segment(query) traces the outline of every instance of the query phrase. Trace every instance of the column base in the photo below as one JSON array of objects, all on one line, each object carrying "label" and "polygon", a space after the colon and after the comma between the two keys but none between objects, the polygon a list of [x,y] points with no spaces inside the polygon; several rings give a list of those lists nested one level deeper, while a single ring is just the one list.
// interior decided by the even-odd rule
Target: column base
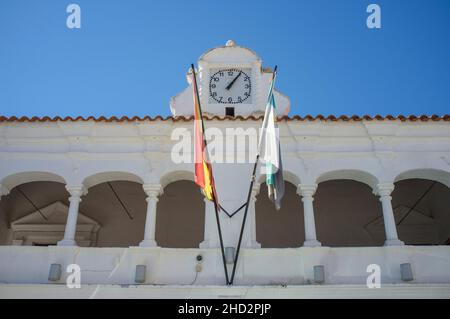
[{"label": "column base", "polygon": [[199,244],[199,248],[201,249],[216,248],[220,248],[220,244],[219,243],[215,243],[209,240],[204,240]]},{"label": "column base", "polygon": [[158,246],[155,240],[144,240],[139,243],[139,247],[158,247]]},{"label": "column base", "polygon": [[385,241],[384,246],[401,246],[405,245],[404,242],[398,239],[390,239]]},{"label": "column base", "polygon": [[255,241],[251,241],[250,243],[246,244],[244,248],[256,249],[261,248],[261,244],[259,242]]},{"label": "column base", "polygon": [[307,240],[303,243],[303,247],[321,247],[322,244],[319,241],[315,240]]},{"label": "column base", "polygon": [[209,241],[205,240],[205,241],[200,242],[199,247],[201,249],[203,249],[212,248]]},{"label": "column base", "polygon": [[77,244],[75,240],[68,239],[64,239],[60,241],[58,241],[57,246],[77,246]]}]

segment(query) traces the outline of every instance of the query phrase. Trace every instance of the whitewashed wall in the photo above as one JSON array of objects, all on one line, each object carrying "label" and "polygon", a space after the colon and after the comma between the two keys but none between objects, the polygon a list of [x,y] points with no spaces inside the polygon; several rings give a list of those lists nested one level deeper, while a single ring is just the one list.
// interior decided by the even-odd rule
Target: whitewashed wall
[{"label": "whitewashed wall", "polygon": [[[83,184],[88,188],[105,181],[116,180],[128,180],[146,184],[159,184],[163,186],[178,179],[192,179],[193,164],[175,164],[171,159],[171,149],[177,141],[171,140],[172,130],[183,127],[192,131],[193,122],[157,120],[153,122],[145,121],[114,123],[84,122],[30,123],[1,123],[0,128],[0,182],[4,194],[21,183],[39,180],[59,181],[71,185]],[[363,182],[375,189],[378,183],[392,183],[401,179],[418,177],[436,180],[450,187],[450,127],[447,122],[369,121],[351,122],[299,121],[280,122],[285,178],[295,185],[302,184],[312,185],[327,180],[340,178],[351,179]],[[214,172],[219,195],[224,207],[229,211],[236,209],[245,201],[249,183],[252,164],[228,164],[214,164]],[[206,121],[206,127],[220,128],[224,133],[226,128],[248,127],[260,128],[260,121],[223,120]],[[223,217],[225,245],[236,245],[241,220]],[[205,247],[218,247],[215,222],[214,218],[207,219],[207,230]],[[254,244],[250,235],[251,219],[245,233],[244,245],[251,248]],[[212,205],[207,205],[207,216],[212,216]]]},{"label": "whitewashed wall", "polygon": [[[135,265],[147,265],[145,284],[184,285],[224,285],[225,281],[220,249],[122,248],[39,247],[26,247],[4,246],[0,249],[0,278],[2,283],[29,284],[65,283],[69,273],[64,271],[69,264],[78,264],[81,269],[81,284],[114,284],[131,285],[135,284]],[[286,249],[244,249],[241,257],[235,281],[235,285],[301,285],[314,283],[313,265],[323,265],[325,270],[325,284],[331,285],[348,284],[365,285],[368,276],[367,267],[372,264],[380,265],[381,284],[390,284],[401,283],[400,263],[411,263],[414,279],[410,284],[430,284],[435,283],[450,284],[450,246],[423,247],[405,246],[399,247],[330,248],[325,247]],[[58,282],[49,282],[48,278],[50,265],[54,263],[60,264],[63,270],[61,278]],[[195,266],[197,253],[204,257],[201,271],[196,278]]]},{"label": "whitewashed wall", "polygon": [[[0,182],[3,195],[21,183],[39,180],[59,181],[71,185],[84,184],[87,188],[108,180],[129,180],[147,184],[166,185],[174,180],[192,178],[193,164],[174,164],[171,160],[171,149],[175,142],[170,139],[174,128],[184,127],[191,130],[194,123],[157,120],[117,123],[81,122],[33,123],[1,123],[0,128]],[[433,179],[450,187],[450,126],[445,122],[371,121],[351,122],[299,121],[280,122],[285,174],[286,179],[295,184],[314,184],[334,178],[343,178],[361,181],[374,188],[380,183],[392,183],[400,179],[417,177]],[[0,280],[9,283],[46,283],[50,264],[55,262],[64,265],[75,262],[82,265],[84,282],[93,283],[133,283],[135,264],[148,264],[148,282],[166,284],[190,284],[194,277],[195,257],[199,252],[205,255],[204,269],[195,283],[202,284],[220,284],[223,280],[214,218],[206,218],[206,241],[200,249],[121,248],[29,247],[0,247]],[[327,271],[327,282],[331,284],[361,283],[365,280],[367,263],[379,263],[383,269],[383,279],[387,282],[399,282],[399,264],[411,261],[418,283],[450,283],[449,247],[402,247],[347,248],[244,249],[236,281],[241,284],[300,284],[311,278],[313,264],[325,264]],[[213,166],[218,189],[223,205],[231,211],[245,201],[252,164],[221,164]],[[223,218],[225,245],[236,245],[241,220]],[[206,126],[224,129],[228,127],[260,127],[260,121],[216,121],[206,121]],[[257,247],[248,226],[245,233],[244,248]],[[207,215],[212,216],[211,207],[207,205]]]}]

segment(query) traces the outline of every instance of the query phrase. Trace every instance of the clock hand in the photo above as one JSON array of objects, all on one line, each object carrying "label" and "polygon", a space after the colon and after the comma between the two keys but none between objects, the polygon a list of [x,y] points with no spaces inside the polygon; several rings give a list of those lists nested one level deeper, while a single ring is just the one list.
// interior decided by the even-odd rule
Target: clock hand
[{"label": "clock hand", "polygon": [[230,90],[232,86],[235,82],[240,76],[242,72],[241,70],[238,75],[227,85],[225,89],[228,90]]}]

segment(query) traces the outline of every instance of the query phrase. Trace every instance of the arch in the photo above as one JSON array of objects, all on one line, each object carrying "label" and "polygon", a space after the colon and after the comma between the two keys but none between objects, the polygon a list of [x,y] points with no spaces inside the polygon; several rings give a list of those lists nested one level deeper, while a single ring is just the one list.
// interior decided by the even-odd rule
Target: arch
[{"label": "arch", "polygon": [[[6,178],[7,187],[11,187],[5,195],[0,199],[0,245],[26,245],[23,239],[33,232],[33,236],[36,240],[27,243],[33,245],[39,242],[38,237],[42,238],[46,236],[46,244],[54,244],[63,237],[64,225],[61,224],[58,232],[56,230],[59,226],[56,226],[55,220],[51,220],[51,215],[56,212],[48,207],[54,207],[55,203],[60,203],[69,206],[67,199],[70,196],[65,187],[65,182],[63,178],[56,175],[39,172],[32,172],[30,173],[21,173],[12,175]],[[38,217],[40,226],[37,226],[36,219],[29,221],[30,229],[22,224],[22,230],[17,233],[15,228],[11,227],[13,222],[20,220],[29,219],[33,212]],[[48,227],[45,232],[41,227]],[[18,238],[13,234],[19,234]]]},{"label": "arch", "polygon": [[[165,185],[163,194],[159,198],[157,207],[155,239],[159,246],[167,248],[198,248],[200,243],[204,240],[205,212],[205,203],[204,198],[196,184],[191,179],[181,179],[189,176],[181,174],[169,175],[173,178],[177,177],[180,178]],[[168,181],[165,178],[164,182]]]},{"label": "arch", "polygon": [[274,205],[267,196],[267,188],[265,182],[261,184],[261,190],[257,197],[255,205],[256,241],[260,243],[263,248],[293,248],[302,246],[305,239],[304,229],[303,206],[300,198],[297,193],[297,189],[298,183],[293,183],[289,181],[285,181],[285,193],[282,199],[281,208],[277,211]]},{"label": "arch", "polygon": [[346,169],[339,170],[335,170],[322,173],[316,180],[316,183],[319,184],[323,182],[334,180],[351,180],[363,183],[369,186],[373,189],[376,189],[376,187],[379,182],[378,178],[370,173],[365,171],[360,170]]},{"label": "arch", "polygon": [[[288,170],[283,169],[283,178],[285,182],[288,182],[292,184],[297,187],[301,182],[300,178],[294,173]],[[266,179],[266,175],[261,174],[258,178],[257,180],[259,184],[261,184],[265,183]]]},{"label": "arch", "polygon": [[195,181],[195,177],[193,172],[192,171],[182,170],[174,170],[176,171],[172,171],[165,174],[161,177],[159,182],[162,187],[163,188],[164,188],[168,185],[174,182],[179,181],[185,180],[186,181]]},{"label": "arch", "polygon": [[98,221],[102,226],[97,239],[95,247],[122,247],[135,246],[139,244],[143,237],[146,212],[145,192],[142,186],[144,180],[138,175],[128,171],[115,170],[98,172],[83,178],[82,183],[89,190],[80,204],[80,210],[90,217]]},{"label": "arch", "polygon": [[450,173],[446,171],[435,169],[424,168],[418,169],[407,170],[397,175],[395,179],[395,187],[391,195],[392,199],[393,212],[395,217],[399,238],[408,245],[450,245],[450,216],[448,208],[450,205]]},{"label": "arch", "polygon": [[102,172],[94,174],[84,178],[83,183],[84,187],[89,188],[102,183],[114,181],[125,181],[138,183],[143,184],[142,178],[135,174],[129,172],[117,171],[109,171],[105,172]]},{"label": "arch", "polygon": [[40,181],[45,182],[56,182],[66,184],[66,180],[61,176],[55,173],[46,171],[30,171],[28,172],[22,172],[13,174],[6,177],[2,180],[0,184],[5,187],[9,190],[11,190],[17,186],[27,183]]},{"label": "arch", "polygon": [[[379,199],[375,195],[372,188],[368,184],[345,175],[336,174],[327,180],[321,180],[314,197],[314,214],[316,226],[317,240],[321,242],[323,246],[336,247],[347,247],[382,246],[385,239],[383,223],[382,211]],[[335,178],[342,175],[342,178]]]},{"label": "arch", "polygon": [[450,172],[444,171],[444,170],[424,168],[425,169],[414,169],[402,172],[395,177],[394,182],[397,182],[408,179],[426,179],[438,182],[450,188]]},{"label": "arch", "polygon": [[[91,246],[100,247],[124,247],[137,246],[144,236],[144,228],[146,217],[146,211],[147,205],[145,192],[139,180],[131,180],[133,176],[125,174],[106,174],[108,175],[94,176],[95,179],[88,181],[89,190],[80,203],[79,210],[85,215],[97,221],[101,226],[95,243]],[[93,186],[92,181],[98,182]]]}]

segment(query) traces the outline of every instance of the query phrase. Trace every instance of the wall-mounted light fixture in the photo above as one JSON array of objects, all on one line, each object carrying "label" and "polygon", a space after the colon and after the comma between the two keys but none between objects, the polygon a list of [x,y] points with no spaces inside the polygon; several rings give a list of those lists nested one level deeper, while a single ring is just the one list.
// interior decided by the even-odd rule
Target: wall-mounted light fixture
[{"label": "wall-mounted light fixture", "polygon": [[325,281],[324,266],[322,265],[315,265],[314,267],[313,265],[314,275],[314,282],[320,284],[324,283]]},{"label": "wall-mounted light fixture", "polygon": [[402,281],[411,281],[414,279],[412,271],[412,268],[410,263],[404,263],[400,265],[400,267],[401,277]]},{"label": "wall-mounted light fixture", "polygon": [[138,283],[145,283],[146,277],[146,265],[136,265],[135,278],[135,282]]},{"label": "wall-mounted light fixture", "polygon": [[50,267],[48,278],[49,281],[59,281],[61,277],[62,269],[61,264],[58,264],[54,263],[56,264],[51,264]]}]

